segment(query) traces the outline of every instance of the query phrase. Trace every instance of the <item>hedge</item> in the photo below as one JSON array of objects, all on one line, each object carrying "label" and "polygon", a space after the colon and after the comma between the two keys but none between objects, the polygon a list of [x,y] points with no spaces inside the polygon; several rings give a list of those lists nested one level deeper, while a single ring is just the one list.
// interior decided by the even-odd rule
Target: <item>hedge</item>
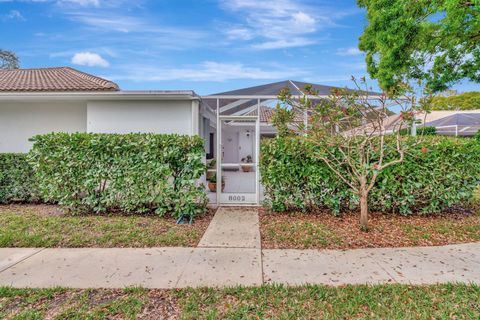
[{"label": "hedge", "polygon": [[[369,205],[372,210],[405,214],[416,213],[426,214],[439,212],[458,204],[470,201],[473,191],[480,182],[480,144],[474,139],[462,139],[439,136],[427,136],[422,138],[406,137],[405,143],[409,145],[409,150],[403,163],[388,168],[381,172],[376,183],[369,196]],[[337,214],[342,210],[357,208],[358,199],[321,160],[315,158],[316,148],[301,137],[289,137],[264,140],[261,146],[261,161],[262,183],[265,188],[266,204],[275,211],[328,209]]]},{"label": "hedge", "polygon": [[5,204],[15,202],[34,202],[39,200],[36,185],[32,168],[28,162],[28,158],[26,154],[0,153],[0,203]]},{"label": "hedge", "polygon": [[34,145],[30,152],[30,156],[38,185],[38,189],[44,201],[53,201],[70,209],[74,212],[88,212],[103,213],[117,210],[127,213],[147,213],[154,212],[160,215],[171,213],[176,219],[183,215],[192,217],[199,213],[204,212],[206,207],[206,195],[203,187],[198,184],[198,180],[205,171],[205,167],[202,161],[204,155],[203,140],[199,137],[152,134],[129,134],[54,133],[43,135],[33,137]]}]

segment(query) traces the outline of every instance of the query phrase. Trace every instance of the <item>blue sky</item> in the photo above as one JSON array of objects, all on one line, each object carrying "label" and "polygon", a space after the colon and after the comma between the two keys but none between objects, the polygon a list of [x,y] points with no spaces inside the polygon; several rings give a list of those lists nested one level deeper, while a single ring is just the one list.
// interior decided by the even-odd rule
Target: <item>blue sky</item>
[{"label": "blue sky", "polygon": [[[364,56],[357,48],[357,41],[366,22],[363,10],[357,7],[354,0],[324,1],[320,0],[87,0],[0,0],[0,47],[18,53],[23,68],[56,66],[69,66],[113,80],[124,90],[143,89],[192,89],[201,95],[288,79],[338,86],[350,85],[351,74],[358,77],[366,75]],[[479,85],[464,83],[454,87],[463,91],[472,90]],[[375,81],[370,84],[376,89]]]}]

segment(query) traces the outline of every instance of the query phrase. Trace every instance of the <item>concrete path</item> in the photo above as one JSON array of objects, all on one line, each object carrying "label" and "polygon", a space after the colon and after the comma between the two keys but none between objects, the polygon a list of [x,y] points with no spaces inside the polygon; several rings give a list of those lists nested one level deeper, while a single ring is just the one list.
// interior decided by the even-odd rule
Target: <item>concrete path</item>
[{"label": "concrete path", "polygon": [[78,249],[37,249],[37,253],[25,259],[21,254],[4,251],[9,249],[0,249],[0,257],[9,261],[10,267],[0,272],[0,286],[27,287],[53,287],[57,286],[77,288],[121,288],[127,286],[140,286],[150,288],[173,288],[190,286],[194,287],[203,286],[233,286],[239,284],[247,286],[256,286],[262,284],[261,262],[259,249],[193,248],[115,248],[111,249],[87,248]]},{"label": "concrete path", "polygon": [[128,286],[141,286],[151,288],[173,288],[207,286],[256,286],[266,283],[277,283],[295,285],[310,283],[332,285],[354,284],[401,283],[424,284],[454,282],[475,283],[480,284],[480,243],[435,247],[364,249],[343,251],[329,250],[264,250],[253,248],[157,248],[139,249],[129,248],[107,249],[92,248],[88,249],[0,249],[1,268],[0,275],[0,285],[19,287],[51,287],[58,286],[80,288],[102,287],[117,288]]},{"label": "concrete path", "polygon": [[215,215],[200,242],[198,246],[201,247],[218,247],[241,248],[261,248],[261,240],[259,228],[259,222],[258,209],[250,207],[236,208],[228,208],[222,207],[217,210]]},{"label": "concrete path", "polygon": [[469,282],[480,283],[480,243],[433,247],[422,247],[402,248],[362,249],[342,251],[330,250],[263,250],[263,266],[265,282],[295,285],[308,283],[334,285],[374,283],[392,283],[425,284],[453,282]]}]

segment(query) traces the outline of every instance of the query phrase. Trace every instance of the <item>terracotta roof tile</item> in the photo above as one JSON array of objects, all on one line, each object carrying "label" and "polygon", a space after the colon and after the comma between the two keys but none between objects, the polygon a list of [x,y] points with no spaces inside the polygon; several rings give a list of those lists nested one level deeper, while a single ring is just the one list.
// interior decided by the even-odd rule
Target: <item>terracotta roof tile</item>
[{"label": "terracotta roof tile", "polygon": [[52,68],[24,69],[6,70],[0,70],[0,92],[69,92],[92,91],[119,91],[118,85],[111,81],[79,71],[69,67],[54,67]]},{"label": "terracotta roof tile", "polygon": [[[262,122],[271,123],[275,109],[270,107],[264,106],[260,106],[260,122]],[[302,122],[303,120],[303,114],[299,112],[295,112],[295,117],[294,122]],[[246,114],[247,115],[251,116],[255,116],[257,115],[257,111],[256,109]]]}]

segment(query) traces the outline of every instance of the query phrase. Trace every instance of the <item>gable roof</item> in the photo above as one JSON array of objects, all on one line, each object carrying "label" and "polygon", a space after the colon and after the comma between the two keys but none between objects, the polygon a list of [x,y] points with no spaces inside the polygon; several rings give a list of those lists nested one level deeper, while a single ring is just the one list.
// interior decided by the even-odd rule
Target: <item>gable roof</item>
[{"label": "gable roof", "polygon": [[480,126],[480,113],[457,113],[426,123],[425,126],[456,126],[454,125],[461,126]]},{"label": "gable roof", "polygon": [[[283,81],[256,86],[208,95],[202,97],[202,101],[214,110],[217,108],[217,99],[221,99],[218,102],[219,107],[222,108],[228,106],[228,114],[234,114],[257,104],[258,102],[257,98],[262,98],[263,101],[277,98],[282,89],[288,88],[292,96],[297,97],[306,95],[304,88],[309,85],[318,92],[319,98],[331,96],[333,92],[331,91],[340,89],[350,91],[356,91],[351,89],[315,84],[292,80],[285,80]],[[373,92],[366,92],[367,95],[372,96],[379,96],[381,93]]]},{"label": "gable roof", "polygon": [[119,88],[117,84],[108,80],[79,71],[69,67],[53,67],[51,68],[19,69],[9,70],[0,70],[0,92],[75,92],[98,91],[118,91]]},{"label": "gable roof", "polygon": [[[308,83],[299,81],[291,80],[286,80],[277,82],[251,87],[230,91],[214,94],[211,96],[278,96],[278,95],[282,89],[288,88],[290,92],[293,96],[301,96],[307,93],[304,90],[306,86],[310,86],[317,91],[319,96],[328,96],[332,94],[332,90],[339,89],[345,89],[348,91],[353,91],[352,89],[329,86],[318,84]],[[380,95],[380,93],[374,92],[366,92],[370,95]]]}]

